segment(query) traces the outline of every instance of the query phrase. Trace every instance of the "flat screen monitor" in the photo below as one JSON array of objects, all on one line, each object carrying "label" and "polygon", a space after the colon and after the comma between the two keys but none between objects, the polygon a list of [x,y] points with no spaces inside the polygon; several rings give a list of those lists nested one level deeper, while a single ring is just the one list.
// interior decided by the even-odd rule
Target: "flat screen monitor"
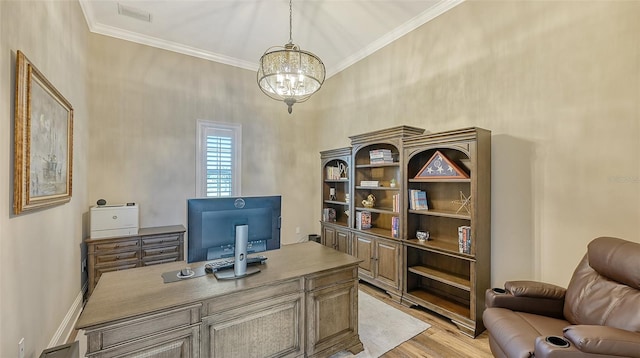
[{"label": "flat screen monitor", "polygon": [[248,233],[247,254],[261,252],[280,248],[281,208],[281,196],[263,196],[261,197],[232,197],[188,199],[187,204],[188,226],[187,239],[187,262],[194,262],[234,257],[236,226],[248,225]]}]

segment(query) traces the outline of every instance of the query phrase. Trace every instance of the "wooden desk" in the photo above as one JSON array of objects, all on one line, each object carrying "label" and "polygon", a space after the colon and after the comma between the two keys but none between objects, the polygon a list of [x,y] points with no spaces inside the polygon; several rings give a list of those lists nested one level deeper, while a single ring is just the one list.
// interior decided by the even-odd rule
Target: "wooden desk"
[{"label": "wooden desk", "polygon": [[[187,267],[186,262],[177,262],[103,274],[79,318],[75,328],[85,330],[87,338],[87,357],[139,356],[150,357],[255,357],[273,356],[294,357],[325,357],[341,350],[348,350],[355,354],[363,349],[358,333],[358,259],[314,242],[284,245],[281,249],[262,253],[269,258],[266,264],[260,266],[260,273],[237,280],[219,281],[211,274],[174,283],[163,283],[162,273]],[[188,265],[194,269],[203,266],[202,262]]]}]

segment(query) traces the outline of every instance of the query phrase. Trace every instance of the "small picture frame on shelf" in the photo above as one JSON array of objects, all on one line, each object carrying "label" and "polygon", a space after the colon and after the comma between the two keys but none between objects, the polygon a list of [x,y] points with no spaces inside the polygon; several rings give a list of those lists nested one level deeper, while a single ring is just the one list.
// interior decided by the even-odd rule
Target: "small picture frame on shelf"
[{"label": "small picture frame on shelf", "polygon": [[329,189],[329,200],[334,201],[337,199],[336,196],[336,189],[332,187],[332,188]]}]

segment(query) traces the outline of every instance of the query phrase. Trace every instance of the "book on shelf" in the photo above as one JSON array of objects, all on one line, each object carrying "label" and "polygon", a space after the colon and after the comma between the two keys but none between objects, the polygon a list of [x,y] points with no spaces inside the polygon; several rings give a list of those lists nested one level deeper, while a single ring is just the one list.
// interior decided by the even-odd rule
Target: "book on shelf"
[{"label": "book on shelf", "polygon": [[392,153],[390,149],[377,149],[373,150],[370,150],[369,152],[370,158],[376,158],[387,157],[391,158],[392,157]]},{"label": "book on shelf", "polygon": [[372,226],[371,217],[371,213],[367,211],[358,211],[356,214],[356,228],[360,230],[366,229],[370,229]]},{"label": "book on shelf", "polygon": [[387,149],[379,149],[375,150],[372,150],[369,152],[370,162],[372,164],[389,163],[393,163],[393,159],[391,150]]},{"label": "book on shelf", "polygon": [[417,209],[420,210],[426,210],[430,209],[428,207],[426,192],[424,191],[418,191],[417,194]]},{"label": "book on shelf", "polygon": [[392,197],[392,209],[394,212],[398,212],[400,211],[400,207],[399,194],[394,194]]},{"label": "book on shelf", "polygon": [[409,208],[412,210],[428,210],[428,204],[426,192],[421,190],[413,189],[409,189]]},{"label": "book on shelf", "polygon": [[364,180],[360,182],[360,186],[367,187],[379,187],[380,185],[379,181],[371,180]]},{"label": "book on shelf", "polygon": [[336,220],[336,213],[335,209],[331,208],[324,208],[322,218],[323,216],[323,221],[328,222],[335,222]]},{"label": "book on shelf", "polygon": [[399,217],[395,216],[391,218],[391,227],[392,237],[395,238],[399,238]]},{"label": "book on shelf", "polygon": [[326,179],[329,180],[340,180],[341,178],[341,171],[339,167],[330,166],[326,166]]},{"label": "book on shelf", "polygon": [[471,226],[459,226],[458,229],[458,248],[460,253],[471,254],[472,237],[471,236]]}]

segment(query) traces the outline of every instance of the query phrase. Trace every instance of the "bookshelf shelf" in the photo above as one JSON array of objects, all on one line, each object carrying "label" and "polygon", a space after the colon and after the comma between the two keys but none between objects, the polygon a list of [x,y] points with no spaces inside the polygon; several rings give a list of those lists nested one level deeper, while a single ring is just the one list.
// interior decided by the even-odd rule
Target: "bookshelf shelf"
[{"label": "bookshelf shelf", "polygon": [[386,187],[378,186],[380,187],[368,186],[356,186],[355,189],[362,190],[369,190],[388,191],[392,191],[399,192],[399,188],[397,187],[394,188],[390,187]]},{"label": "bookshelf shelf", "polygon": [[325,179],[324,181],[327,183],[348,183],[348,178],[343,178],[345,179]]},{"label": "bookshelf shelf", "polygon": [[372,213],[378,213],[395,215],[399,215],[399,212],[396,212],[391,209],[393,208],[379,208],[381,207],[376,208],[356,207],[355,210],[358,211],[368,211]]},{"label": "bookshelf shelf", "polygon": [[413,214],[420,215],[424,215],[444,217],[460,219],[465,220],[471,220],[470,214],[466,214],[458,213],[452,210],[441,210],[431,209],[429,210],[408,210],[408,213]]},{"label": "bookshelf shelf", "polygon": [[470,312],[469,305],[464,303],[459,303],[450,298],[433,292],[427,289],[420,290],[407,291],[407,298],[414,302],[416,305],[420,305],[437,313],[451,317],[467,319],[470,317]]},{"label": "bookshelf shelf", "polygon": [[401,163],[397,162],[392,162],[394,163],[386,163],[366,164],[360,164],[356,165],[356,169],[370,168],[374,168],[393,167],[399,167]]},{"label": "bookshelf shelf", "polygon": [[348,206],[351,205],[347,202],[337,201],[328,200],[324,200],[325,204],[330,204],[337,205]]},{"label": "bookshelf shelf", "polygon": [[364,233],[372,234],[378,236],[388,239],[393,239],[391,235],[391,231],[392,230],[375,227],[373,227],[369,229],[364,229],[358,230]]},{"label": "bookshelf shelf", "polygon": [[440,238],[436,237],[426,241],[421,242],[417,239],[413,238],[405,241],[405,244],[410,247],[442,254],[458,258],[464,260],[475,261],[475,258],[471,255],[464,254],[459,252],[457,242],[452,244],[453,238],[443,240]]},{"label": "bookshelf shelf", "polygon": [[440,270],[424,266],[412,266],[407,268],[409,272],[417,274],[421,276],[429,278],[466,291],[470,291],[470,283],[469,279],[441,271]]}]

